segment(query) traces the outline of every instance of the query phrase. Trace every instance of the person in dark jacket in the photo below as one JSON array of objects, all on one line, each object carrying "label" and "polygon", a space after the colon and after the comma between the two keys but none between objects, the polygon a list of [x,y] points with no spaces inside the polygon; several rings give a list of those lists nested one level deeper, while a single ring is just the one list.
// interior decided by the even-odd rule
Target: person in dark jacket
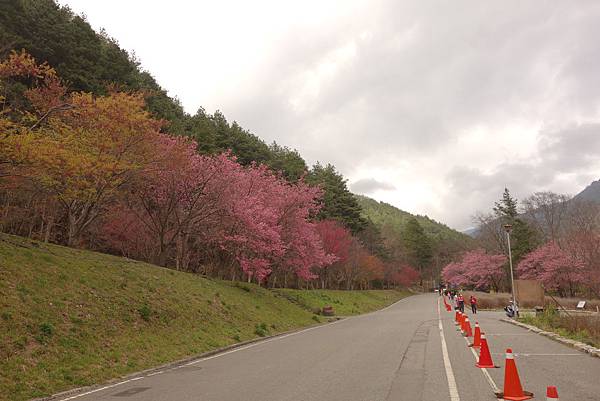
[{"label": "person in dark jacket", "polygon": [[457,300],[458,308],[463,314],[464,312],[464,297],[462,293],[459,293],[458,297],[457,295]]}]

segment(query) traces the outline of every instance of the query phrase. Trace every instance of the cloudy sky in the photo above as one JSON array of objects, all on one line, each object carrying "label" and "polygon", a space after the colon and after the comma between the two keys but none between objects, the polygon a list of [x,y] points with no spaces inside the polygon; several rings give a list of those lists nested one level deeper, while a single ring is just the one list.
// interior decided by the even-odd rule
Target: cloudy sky
[{"label": "cloudy sky", "polygon": [[596,1],[448,1],[396,0],[210,1],[125,1],[61,0],[78,13],[84,13],[95,29],[103,28],[126,49],[132,51],[170,94],[179,98],[187,111],[193,113],[202,105],[209,113],[217,109],[264,139],[297,148],[309,163],[320,161],[333,163],[348,179],[351,189],[414,213],[425,214],[460,230],[470,227],[474,211],[488,211],[506,186],[520,199],[540,189],[575,194],[600,175],[600,3]]}]

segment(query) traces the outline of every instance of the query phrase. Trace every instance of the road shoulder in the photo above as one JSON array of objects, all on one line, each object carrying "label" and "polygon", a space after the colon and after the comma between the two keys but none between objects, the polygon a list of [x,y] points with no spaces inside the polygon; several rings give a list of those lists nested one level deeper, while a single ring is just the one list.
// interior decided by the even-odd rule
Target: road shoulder
[{"label": "road shoulder", "polygon": [[536,326],[530,325],[511,319],[505,318],[501,318],[500,321],[518,326],[527,330],[549,338],[560,343],[576,349],[591,356],[595,357],[600,358],[600,349],[584,343],[561,336],[555,332],[547,331],[541,329]]}]

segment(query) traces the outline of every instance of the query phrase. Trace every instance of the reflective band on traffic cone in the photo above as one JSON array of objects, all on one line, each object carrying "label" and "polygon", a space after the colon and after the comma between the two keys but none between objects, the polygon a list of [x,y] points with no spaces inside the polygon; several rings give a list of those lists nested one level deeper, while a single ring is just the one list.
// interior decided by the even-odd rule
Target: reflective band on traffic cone
[{"label": "reflective band on traffic cone", "polygon": [[447,311],[448,309],[448,304],[446,300],[446,298],[444,295],[443,300],[444,306]]},{"label": "reflective band on traffic cone", "polygon": [[481,345],[481,333],[480,328],[478,322],[476,322],[475,325],[474,337],[474,341],[473,344],[469,345],[475,348],[479,348]]},{"label": "reflective band on traffic cone", "polygon": [[504,400],[519,401],[527,400],[533,398],[533,394],[529,392],[523,391],[518,372],[512,351],[509,347],[506,351],[505,371],[504,378],[504,390],[502,394],[500,394],[498,398],[503,398]]},{"label": "reflective band on traffic cone", "polygon": [[496,368],[492,360],[486,338],[484,333],[481,333],[481,343],[479,359],[475,366],[481,368]]},{"label": "reflective band on traffic cone", "polygon": [[466,337],[472,337],[473,335],[471,326],[468,317],[466,317],[465,320],[465,333]]},{"label": "reflective band on traffic cone", "polygon": [[547,388],[546,401],[559,401],[559,399],[556,387],[554,386],[548,386]]}]

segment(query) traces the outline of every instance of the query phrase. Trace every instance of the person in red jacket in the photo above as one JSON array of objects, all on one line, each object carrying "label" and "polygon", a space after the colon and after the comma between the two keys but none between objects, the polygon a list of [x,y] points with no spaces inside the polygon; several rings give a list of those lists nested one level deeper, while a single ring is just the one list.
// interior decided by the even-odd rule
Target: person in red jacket
[{"label": "person in red jacket", "polygon": [[470,303],[473,315],[477,313],[477,299],[472,294],[470,297]]}]

